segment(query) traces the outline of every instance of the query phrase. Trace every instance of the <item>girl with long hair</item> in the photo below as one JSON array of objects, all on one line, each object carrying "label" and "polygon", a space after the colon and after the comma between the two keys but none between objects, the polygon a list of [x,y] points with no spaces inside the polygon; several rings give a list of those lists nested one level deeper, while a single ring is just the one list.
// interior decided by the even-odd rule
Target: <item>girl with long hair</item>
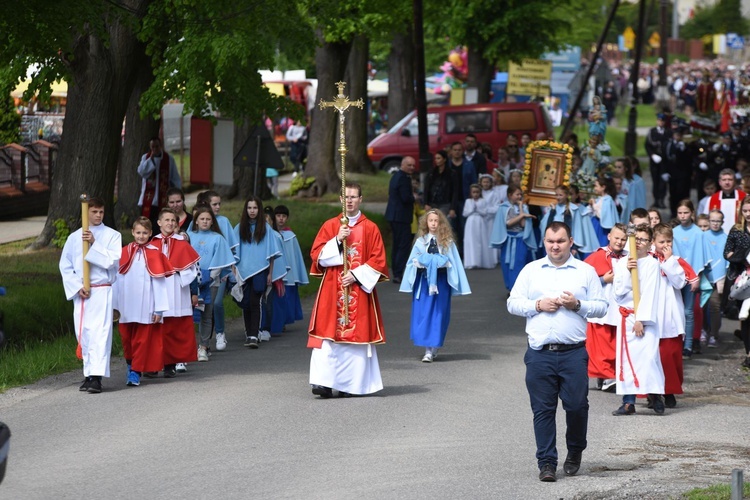
[{"label": "girl with long hair", "polygon": [[420,218],[417,236],[413,247],[408,259],[400,291],[412,294],[411,338],[415,346],[424,347],[425,351],[422,361],[428,363],[434,360],[439,349],[443,346],[450,320],[451,296],[456,295],[466,295],[471,293],[468,281],[454,240],[454,236],[449,222],[441,211],[432,209]]},{"label": "girl with long hair", "polygon": [[199,255],[200,274],[198,278],[197,289],[198,300],[202,302],[203,310],[198,309],[200,318],[198,352],[198,362],[204,362],[208,361],[209,344],[211,337],[213,317],[213,310],[221,280],[229,274],[229,270],[235,261],[229,244],[220,229],[213,211],[209,205],[199,204],[193,208],[193,224],[190,232],[190,244]]},{"label": "girl with long hair", "polygon": [[[240,223],[234,227],[234,232],[239,241],[236,269],[243,284],[243,299],[242,303],[246,340],[244,346],[256,350],[259,346],[259,336],[262,306],[261,301],[267,287],[272,285],[274,261],[282,254],[281,246],[272,233],[273,229],[269,226],[265,219],[262,200],[255,196],[250,196],[243,206]],[[269,335],[263,340],[271,340]]]}]

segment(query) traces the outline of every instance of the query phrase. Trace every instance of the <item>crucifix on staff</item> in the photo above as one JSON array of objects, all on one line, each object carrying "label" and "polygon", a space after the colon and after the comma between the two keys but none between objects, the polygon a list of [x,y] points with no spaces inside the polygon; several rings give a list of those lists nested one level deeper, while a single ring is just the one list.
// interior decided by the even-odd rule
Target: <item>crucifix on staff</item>
[{"label": "crucifix on staff", "polygon": [[[341,195],[342,211],[341,226],[348,226],[349,220],[346,214],[346,205],[345,201],[346,195],[345,186],[346,182],[345,178],[346,172],[346,156],[347,150],[346,146],[345,125],[345,112],[352,106],[363,109],[365,103],[361,98],[355,101],[350,101],[348,97],[344,94],[345,82],[337,82],[338,94],[332,101],[325,101],[321,99],[319,106],[321,110],[332,107],[339,113],[339,146],[338,150],[340,154],[341,166],[340,176],[341,178]],[[344,300],[344,324],[349,324],[349,286],[342,285]],[[342,242],[344,259],[343,260],[343,276],[349,271],[349,265],[347,255],[347,243],[345,238]]]}]

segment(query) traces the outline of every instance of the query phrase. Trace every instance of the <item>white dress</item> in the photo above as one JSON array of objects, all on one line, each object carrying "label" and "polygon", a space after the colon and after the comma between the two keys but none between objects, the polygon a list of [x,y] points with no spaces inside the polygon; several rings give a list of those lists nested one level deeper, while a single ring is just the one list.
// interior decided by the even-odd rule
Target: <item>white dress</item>
[{"label": "white dress", "polygon": [[488,227],[486,220],[487,214],[487,204],[485,200],[481,198],[477,200],[470,198],[465,201],[463,215],[466,219],[464,229],[464,265],[466,269],[479,268],[491,269],[495,267],[497,263],[497,252],[490,248],[489,241],[489,236],[491,231]]}]

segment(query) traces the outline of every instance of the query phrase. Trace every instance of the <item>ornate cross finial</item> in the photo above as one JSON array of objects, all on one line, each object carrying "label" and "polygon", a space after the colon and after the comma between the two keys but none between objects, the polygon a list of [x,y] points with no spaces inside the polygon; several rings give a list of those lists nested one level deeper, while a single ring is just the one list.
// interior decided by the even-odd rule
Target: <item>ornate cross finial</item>
[{"label": "ornate cross finial", "polygon": [[363,99],[361,98],[356,101],[350,101],[344,93],[344,89],[347,83],[340,81],[335,84],[338,89],[338,95],[331,101],[325,101],[321,98],[319,105],[320,109],[322,110],[328,107],[333,107],[340,113],[345,112],[350,106],[354,106],[363,109],[364,105]]}]

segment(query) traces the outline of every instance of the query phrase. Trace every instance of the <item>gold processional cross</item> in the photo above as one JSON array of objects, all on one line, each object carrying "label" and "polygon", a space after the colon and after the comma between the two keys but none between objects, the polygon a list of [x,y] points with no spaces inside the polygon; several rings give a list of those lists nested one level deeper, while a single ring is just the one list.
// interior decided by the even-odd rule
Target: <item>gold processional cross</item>
[{"label": "gold processional cross", "polygon": [[[341,226],[348,225],[349,220],[346,214],[345,165],[346,152],[347,152],[345,136],[345,113],[351,105],[363,109],[364,103],[361,98],[356,101],[350,101],[348,96],[344,95],[345,82],[337,82],[338,94],[332,101],[325,101],[321,98],[319,105],[321,110],[331,107],[338,111],[339,115],[339,140],[340,144],[338,150],[340,154],[341,166],[341,195],[342,211]],[[343,290],[344,306],[344,326],[349,323],[349,286],[342,286]],[[346,275],[349,270],[347,242],[342,240],[343,252],[343,275]]]}]

